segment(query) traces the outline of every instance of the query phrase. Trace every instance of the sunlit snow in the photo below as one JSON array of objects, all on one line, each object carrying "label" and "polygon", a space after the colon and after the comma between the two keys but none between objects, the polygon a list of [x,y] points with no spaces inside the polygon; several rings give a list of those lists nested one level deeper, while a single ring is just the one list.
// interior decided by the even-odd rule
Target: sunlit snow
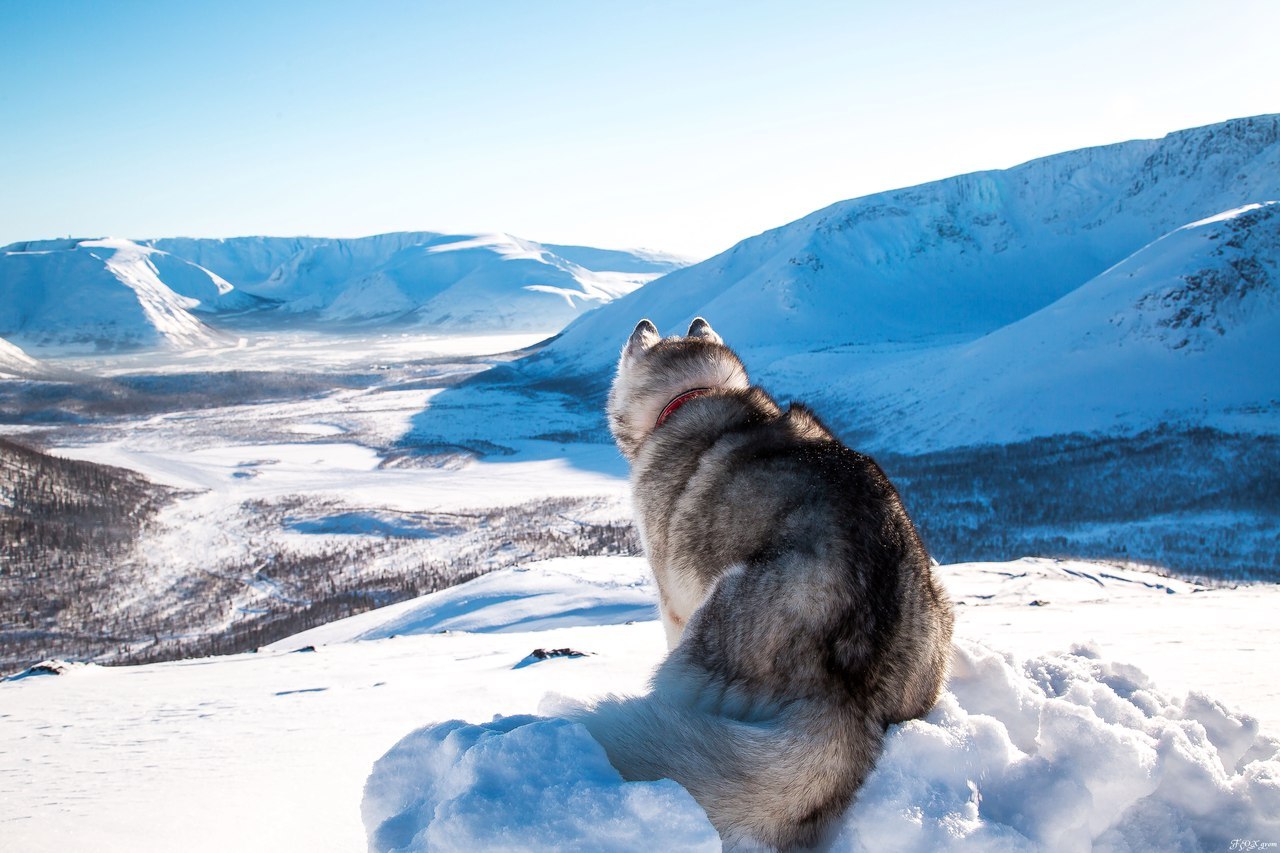
[{"label": "sunlit snow", "polygon": [[[342,621],[253,654],[116,669],[89,667],[0,683],[5,842],[22,851],[61,851],[92,838],[94,850],[348,850],[399,846],[429,849],[650,849],[716,844],[700,811],[673,783],[624,785],[584,730],[555,720],[556,708],[606,692],[638,692],[665,649],[660,624],[636,611],[653,586],[640,559],[581,558],[511,569],[464,586]],[[1273,586],[1210,590],[1111,565],[1030,560],[940,568],[959,607],[957,648],[948,690],[928,718],[892,728],[878,767],[834,832],[830,850],[1030,849],[1217,850],[1236,838],[1275,838],[1280,807],[1279,741],[1280,701],[1270,683],[1268,648],[1233,655],[1169,654],[1180,638],[1210,636],[1245,648],[1280,603]],[[572,648],[588,654],[518,666],[536,648]],[[1231,680],[1227,668],[1251,675],[1248,683]],[[1045,618],[1057,612],[1063,620],[1046,631]],[[1229,684],[1235,699],[1217,699]]]}]

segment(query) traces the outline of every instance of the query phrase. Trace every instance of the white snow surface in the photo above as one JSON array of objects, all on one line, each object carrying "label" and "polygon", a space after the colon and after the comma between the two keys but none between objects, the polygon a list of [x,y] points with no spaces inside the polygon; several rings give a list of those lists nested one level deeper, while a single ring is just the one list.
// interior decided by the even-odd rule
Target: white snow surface
[{"label": "white snow surface", "polygon": [[[354,850],[367,844],[374,850],[587,850],[718,849],[718,841],[697,804],[673,782],[624,783],[584,729],[555,718],[557,708],[607,692],[638,693],[666,649],[655,619],[634,620],[633,604],[654,592],[643,560],[631,558],[577,558],[528,565],[303,634],[255,654],[124,668],[75,667],[57,676],[34,676],[0,683],[0,831],[15,850]],[[892,727],[877,767],[824,845],[831,850],[1218,850],[1238,840],[1267,842],[1280,834],[1280,696],[1269,674],[1276,648],[1266,637],[1280,594],[1272,585],[1209,590],[1121,566],[1029,559],[1009,563],[944,566],[938,570],[958,605],[956,650],[948,689],[928,718]],[[534,648],[572,648],[585,656],[529,660]]]},{"label": "white snow surface", "polygon": [[643,558],[619,557],[596,562],[585,577],[581,558],[565,558],[541,561],[534,568],[518,567],[499,571],[442,591],[319,626],[268,646],[268,650],[287,650],[310,644],[318,645],[449,631],[488,632],[525,632],[586,625],[615,624],[631,621],[651,621],[656,618],[656,591]]}]

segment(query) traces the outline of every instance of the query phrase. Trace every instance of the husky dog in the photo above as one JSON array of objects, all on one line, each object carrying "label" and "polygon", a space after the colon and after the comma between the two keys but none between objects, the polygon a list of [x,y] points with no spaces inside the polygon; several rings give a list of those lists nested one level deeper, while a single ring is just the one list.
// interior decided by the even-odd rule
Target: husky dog
[{"label": "husky dog", "polygon": [[846,447],[803,405],[782,408],[763,390],[749,384],[744,366],[704,319],[696,318],[685,337],[662,339],[651,321],[640,321],[624,348],[607,406],[611,431],[628,461],[640,534],[660,592],[660,611],[671,653],[654,674],[649,695],[633,698],[610,697],[577,714],[626,779],[675,779],[702,805],[727,846],[790,849],[816,844],[829,821],[845,810],[879,754],[886,725],[926,714],[940,694],[951,652],[952,606],[931,572],[929,558],[890,481],[873,460]]}]

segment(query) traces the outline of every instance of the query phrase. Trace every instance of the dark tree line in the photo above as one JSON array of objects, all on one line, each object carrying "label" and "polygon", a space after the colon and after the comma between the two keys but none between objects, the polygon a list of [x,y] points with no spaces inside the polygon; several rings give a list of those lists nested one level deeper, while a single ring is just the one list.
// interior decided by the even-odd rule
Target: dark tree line
[{"label": "dark tree line", "polygon": [[[321,624],[460,583],[513,564],[557,556],[637,553],[639,546],[630,524],[570,522],[569,517],[599,509],[599,499],[556,499],[462,513],[415,514],[414,519],[434,532],[429,541],[415,536],[341,537],[301,552],[282,547],[264,534],[263,545],[244,562],[208,564],[168,582],[158,582],[136,548],[145,548],[146,525],[171,494],[132,473],[89,463],[60,460],[7,441],[0,445],[0,524],[5,532],[0,565],[0,672],[10,672],[49,657],[93,659],[108,663],[135,663],[247,651]],[[278,532],[296,514],[340,514],[348,509],[299,496],[245,505],[253,530]],[[266,588],[271,593],[254,593],[246,587]]]},{"label": "dark tree line", "polygon": [[1008,559],[1025,555],[1076,557],[1134,561],[1209,580],[1280,580],[1280,437],[1228,433],[1213,429],[1179,429],[1168,427],[1129,437],[1067,436],[909,456],[884,455],[878,459],[899,488],[932,553],[942,562]]}]

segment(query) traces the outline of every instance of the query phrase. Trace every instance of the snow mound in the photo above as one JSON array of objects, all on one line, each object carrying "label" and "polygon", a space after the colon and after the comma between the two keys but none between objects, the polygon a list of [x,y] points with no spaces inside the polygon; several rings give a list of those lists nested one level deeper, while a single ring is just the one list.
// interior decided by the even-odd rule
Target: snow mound
[{"label": "snow mound", "polygon": [[560,558],[504,569],[447,589],[314,628],[266,647],[273,650],[386,638],[394,636],[459,631],[485,633],[508,633],[657,620],[657,592],[645,559],[619,557],[606,560],[586,560],[579,558]]},{"label": "snow mound", "polygon": [[958,643],[948,690],[928,717],[891,728],[881,760],[842,821],[831,848],[837,850],[1001,850],[1110,851],[1226,849],[1236,838],[1275,838],[1280,830],[1280,741],[1259,734],[1257,721],[1196,692],[1180,699],[1159,692],[1138,668],[1100,660],[1095,649],[1077,646],[1068,654],[1039,657],[1020,663],[979,643]]},{"label": "snow mound", "polygon": [[[1140,670],[1101,659],[1092,647],[1077,646],[1069,653],[1018,661],[976,642],[957,643],[949,688],[927,718],[891,727],[880,760],[851,807],[832,829],[827,848],[840,851],[931,850],[1004,850],[1107,851],[1227,849],[1233,840],[1280,838],[1280,741],[1259,734],[1257,721],[1198,693],[1176,698],[1158,691]],[[514,716],[477,727],[456,721],[421,728],[403,739],[376,763],[365,788],[363,813],[371,851],[525,849],[533,838],[541,848],[566,850],[715,849],[718,841],[701,810],[675,782],[623,783],[596,742],[576,723]]]},{"label": "snow mound", "polygon": [[79,673],[99,670],[98,664],[60,659],[48,659],[11,675],[0,677],[0,681],[12,682],[30,678],[64,675],[70,673]]},{"label": "snow mound", "polygon": [[376,763],[366,785],[362,809],[371,850],[503,851],[552,850],[650,851],[654,849],[720,850],[719,837],[694,799],[674,781],[624,783],[599,746],[580,724],[522,716],[496,719],[480,726],[454,721],[423,728],[404,738]]}]

